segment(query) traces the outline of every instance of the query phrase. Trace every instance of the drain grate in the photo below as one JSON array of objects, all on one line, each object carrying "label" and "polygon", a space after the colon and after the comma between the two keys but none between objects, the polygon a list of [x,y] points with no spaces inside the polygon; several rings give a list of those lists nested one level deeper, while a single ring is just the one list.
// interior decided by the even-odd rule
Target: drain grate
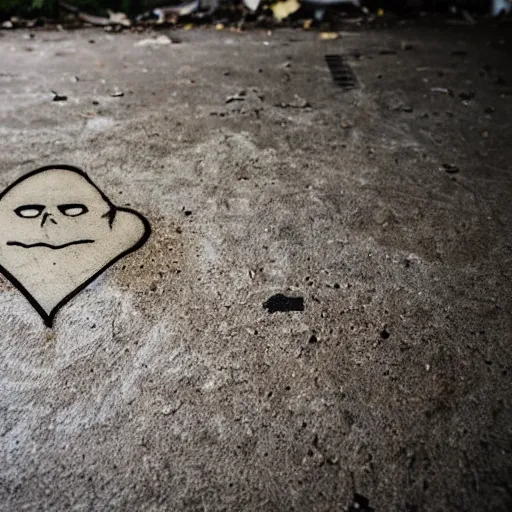
[{"label": "drain grate", "polygon": [[332,76],[334,83],[345,90],[349,90],[358,87],[358,81],[349,64],[345,62],[341,55],[329,54],[324,56],[326,62]]}]

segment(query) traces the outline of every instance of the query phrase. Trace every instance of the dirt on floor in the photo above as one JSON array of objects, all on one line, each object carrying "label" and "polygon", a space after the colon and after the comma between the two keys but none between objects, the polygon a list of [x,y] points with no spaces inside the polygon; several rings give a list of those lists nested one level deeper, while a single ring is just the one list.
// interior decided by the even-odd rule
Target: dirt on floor
[{"label": "dirt on floor", "polygon": [[[46,164],[69,164],[83,168],[116,205],[134,208],[148,217],[154,231],[146,245],[111,268],[58,312],[53,329],[47,329],[25,298],[4,279],[0,278],[0,443],[0,511],[372,511],[384,512],[509,511],[512,506],[511,355],[512,189],[510,33],[455,26],[442,28],[403,28],[345,33],[337,40],[319,40],[318,33],[295,30],[238,34],[210,29],[138,34],[110,34],[95,29],[72,32],[20,31],[0,33],[0,191],[25,173]],[[340,55],[354,74],[356,87],[346,90],[334,83],[324,55]],[[277,293],[303,300],[303,310],[273,312],[262,305]]]}]

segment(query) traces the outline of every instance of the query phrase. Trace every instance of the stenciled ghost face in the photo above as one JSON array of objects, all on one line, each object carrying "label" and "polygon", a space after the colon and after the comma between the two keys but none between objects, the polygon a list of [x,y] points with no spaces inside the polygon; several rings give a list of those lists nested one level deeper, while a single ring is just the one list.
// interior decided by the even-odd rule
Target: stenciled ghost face
[{"label": "stenciled ghost face", "polygon": [[21,182],[4,196],[0,202],[0,217],[3,221],[0,230],[0,240],[7,240],[7,245],[25,248],[45,247],[55,250],[62,249],[74,244],[94,243],[108,235],[110,231],[108,216],[112,206],[103,198],[101,193],[82,176],[74,172],[56,169],[51,169],[36,175]]},{"label": "stenciled ghost face", "polygon": [[0,270],[25,295],[47,323],[51,325],[56,312],[78,292],[118,259],[142,246],[149,236],[150,230],[149,224],[143,216],[133,210],[115,207],[82,170],[69,166],[56,166],[39,169],[23,177],[5,190],[0,196]]}]

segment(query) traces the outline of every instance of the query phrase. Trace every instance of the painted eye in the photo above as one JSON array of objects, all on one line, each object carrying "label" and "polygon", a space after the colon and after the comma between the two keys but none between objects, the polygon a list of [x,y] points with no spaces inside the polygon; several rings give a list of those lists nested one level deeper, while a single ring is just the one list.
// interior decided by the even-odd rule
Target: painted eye
[{"label": "painted eye", "polygon": [[17,208],[13,211],[20,217],[25,218],[35,218],[41,215],[46,206],[33,204],[31,205],[24,205]]},{"label": "painted eye", "polygon": [[76,217],[84,214],[88,212],[88,208],[82,204],[66,204],[64,205],[59,205],[58,208],[61,213],[66,216],[72,217]]}]

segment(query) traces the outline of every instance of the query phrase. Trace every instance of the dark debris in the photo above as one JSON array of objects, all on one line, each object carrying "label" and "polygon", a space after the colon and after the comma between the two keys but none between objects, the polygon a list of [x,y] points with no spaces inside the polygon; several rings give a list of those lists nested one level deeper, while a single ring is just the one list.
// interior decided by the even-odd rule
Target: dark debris
[{"label": "dark debris", "polygon": [[371,507],[367,498],[360,494],[354,492],[354,496],[352,505],[348,508],[348,512],[375,512],[375,509]]},{"label": "dark debris", "polygon": [[449,174],[455,174],[459,172],[459,167],[453,164],[444,163],[442,165],[443,170]]},{"label": "dark debris", "polygon": [[475,93],[473,92],[462,92],[459,94],[459,98],[464,101],[469,101],[475,98]]},{"label": "dark debris", "polygon": [[268,300],[263,303],[263,308],[268,310],[269,313],[279,312],[298,311],[304,311],[304,297],[289,297],[282,294],[278,294],[271,296]]},{"label": "dark debris", "polygon": [[58,102],[63,101],[67,101],[67,99],[68,99],[66,95],[62,95],[57,93],[58,92],[52,91],[53,95],[54,93],[53,101]]}]

